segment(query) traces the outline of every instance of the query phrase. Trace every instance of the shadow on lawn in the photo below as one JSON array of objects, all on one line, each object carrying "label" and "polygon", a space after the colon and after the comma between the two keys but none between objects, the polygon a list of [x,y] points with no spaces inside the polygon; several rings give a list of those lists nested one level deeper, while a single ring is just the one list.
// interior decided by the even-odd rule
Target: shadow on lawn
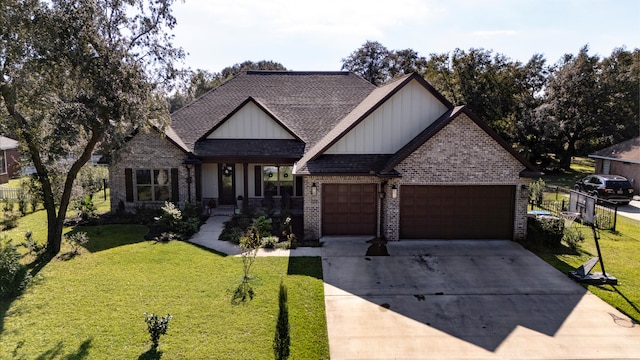
[{"label": "shadow on lawn", "polygon": [[76,226],[69,234],[80,232],[86,232],[90,241],[83,247],[88,251],[92,253],[107,250],[114,248],[138,243],[146,241],[143,236],[148,232],[148,227],[141,225],[119,225],[116,224],[112,225]]},{"label": "shadow on lawn", "polygon": [[287,275],[298,275],[307,276],[322,280],[323,279],[322,268],[322,262],[320,257],[289,257],[288,262],[288,268]]},{"label": "shadow on lawn", "polygon": [[[78,360],[86,358],[89,354],[89,350],[91,347],[91,343],[94,338],[89,338],[83,342],[74,353],[69,354],[65,356],[61,354],[63,346],[63,341],[58,342],[55,346],[45,351],[35,358],[37,360],[45,360],[61,358],[69,360]],[[13,352],[13,357],[18,359],[18,352],[23,343],[20,343]]]},{"label": "shadow on lawn", "polygon": [[163,352],[154,347],[152,347],[147,351],[139,356],[137,360],[156,360],[161,359]]},{"label": "shadow on lawn", "polygon": [[[52,260],[52,257],[45,253],[40,255],[30,263],[28,264],[26,269],[29,274],[34,279],[38,273]],[[0,299],[0,336],[4,331],[4,321],[10,308],[13,301],[17,299],[21,294],[17,294],[17,295],[10,298],[4,299]],[[27,288],[32,285],[31,283]]]}]

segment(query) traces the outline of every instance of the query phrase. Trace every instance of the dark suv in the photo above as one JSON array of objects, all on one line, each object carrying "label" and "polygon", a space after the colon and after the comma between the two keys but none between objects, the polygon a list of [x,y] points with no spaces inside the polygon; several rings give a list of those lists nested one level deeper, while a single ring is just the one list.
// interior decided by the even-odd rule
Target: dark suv
[{"label": "dark suv", "polygon": [[634,191],[632,186],[626,178],[618,175],[590,175],[578,180],[575,184],[574,189],[583,192],[601,199],[620,204],[626,205],[633,199]]}]

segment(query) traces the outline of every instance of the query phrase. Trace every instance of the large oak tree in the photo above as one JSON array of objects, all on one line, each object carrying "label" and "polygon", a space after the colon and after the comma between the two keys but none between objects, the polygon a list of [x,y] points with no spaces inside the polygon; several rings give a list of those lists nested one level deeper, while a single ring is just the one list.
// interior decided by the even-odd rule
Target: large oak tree
[{"label": "large oak tree", "polygon": [[60,251],[64,219],[71,199],[71,191],[78,172],[87,162],[98,145],[105,154],[115,148],[134,130],[152,125],[161,127],[168,122],[167,106],[161,89],[176,73],[172,63],[184,56],[182,51],[172,46],[169,31],[177,24],[171,12],[172,0],[0,0],[0,107],[7,112],[0,117],[16,134],[37,172],[36,176],[41,184],[48,225],[47,252],[51,257]]}]

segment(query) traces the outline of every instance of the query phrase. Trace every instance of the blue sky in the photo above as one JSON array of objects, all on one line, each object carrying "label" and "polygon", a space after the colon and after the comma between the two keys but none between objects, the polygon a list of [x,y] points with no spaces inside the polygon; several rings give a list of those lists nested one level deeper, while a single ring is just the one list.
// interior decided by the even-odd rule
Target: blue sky
[{"label": "blue sky", "polygon": [[183,47],[188,54],[184,64],[194,69],[203,69],[216,72],[227,66],[247,60],[271,60],[279,62],[291,70],[340,70],[342,60],[368,40],[378,41],[391,50],[412,48],[422,55],[449,52],[455,49],[484,48],[525,63],[534,54],[541,52],[550,64],[556,63],[565,53],[576,54],[583,45],[588,44],[592,55],[608,56],[614,48],[624,46],[631,50],[640,47],[640,0],[409,0],[187,0],[174,6],[174,12],[179,23],[174,30],[175,45]]}]

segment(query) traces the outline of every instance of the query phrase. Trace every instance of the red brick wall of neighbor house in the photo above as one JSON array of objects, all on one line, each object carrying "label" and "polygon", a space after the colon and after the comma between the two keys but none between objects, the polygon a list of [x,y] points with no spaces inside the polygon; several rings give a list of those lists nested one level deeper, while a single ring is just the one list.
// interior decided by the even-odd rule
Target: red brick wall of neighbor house
[{"label": "red brick wall of neighbor house", "polygon": [[[626,177],[631,183],[634,189],[634,194],[640,195],[640,164],[631,163],[627,163],[620,161],[611,161],[610,169],[609,173]],[[602,173],[603,169],[603,159],[596,159],[595,164],[595,173]]]},{"label": "red brick wall of neighbor house", "polygon": [[5,153],[7,160],[7,174],[0,174],[0,184],[7,183],[10,179],[15,178],[20,176],[20,159],[18,149],[6,149]]},{"label": "red brick wall of neighbor house", "polygon": [[[462,114],[424,144],[411,155],[401,162],[396,168],[402,174],[401,178],[390,180],[388,186],[397,185],[401,192],[403,184],[412,185],[516,185],[516,194],[513,238],[517,240],[526,237],[526,218],[528,191],[522,189],[522,185],[527,185],[530,181],[519,177],[520,171],[524,169],[523,165],[464,114]],[[385,212],[384,226],[385,236],[390,240],[397,240],[399,235],[399,196],[396,200],[387,195],[385,199],[388,211]]]},{"label": "red brick wall of neighbor house", "polygon": [[8,173],[11,178],[16,178],[20,176],[20,155],[18,149],[9,149],[11,150],[6,150],[8,170]]},{"label": "red brick wall of neighbor house", "polygon": [[[136,205],[155,206],[159,207],[165,204],[162,202],[144,202],[138,203],[126,201],[125,174],[125,168],[140,169],[158,169],[177,168],[179,183],[179,206],[183,206],[187,199],[188,190],[186,181],[187,171],[182,163],[185,158],[185,154],[168,140],[155,131],[151,131],[147,133],[141,132],[128,141],[120,156],[119,160],[109,165],[109,178],[111,190],[111,211],[115,212],[119,207],[120,202],[124,203],[126,212],[134,211]],[[191,185],[192,200],[195,195],[195,185],[193,181]]]}]

